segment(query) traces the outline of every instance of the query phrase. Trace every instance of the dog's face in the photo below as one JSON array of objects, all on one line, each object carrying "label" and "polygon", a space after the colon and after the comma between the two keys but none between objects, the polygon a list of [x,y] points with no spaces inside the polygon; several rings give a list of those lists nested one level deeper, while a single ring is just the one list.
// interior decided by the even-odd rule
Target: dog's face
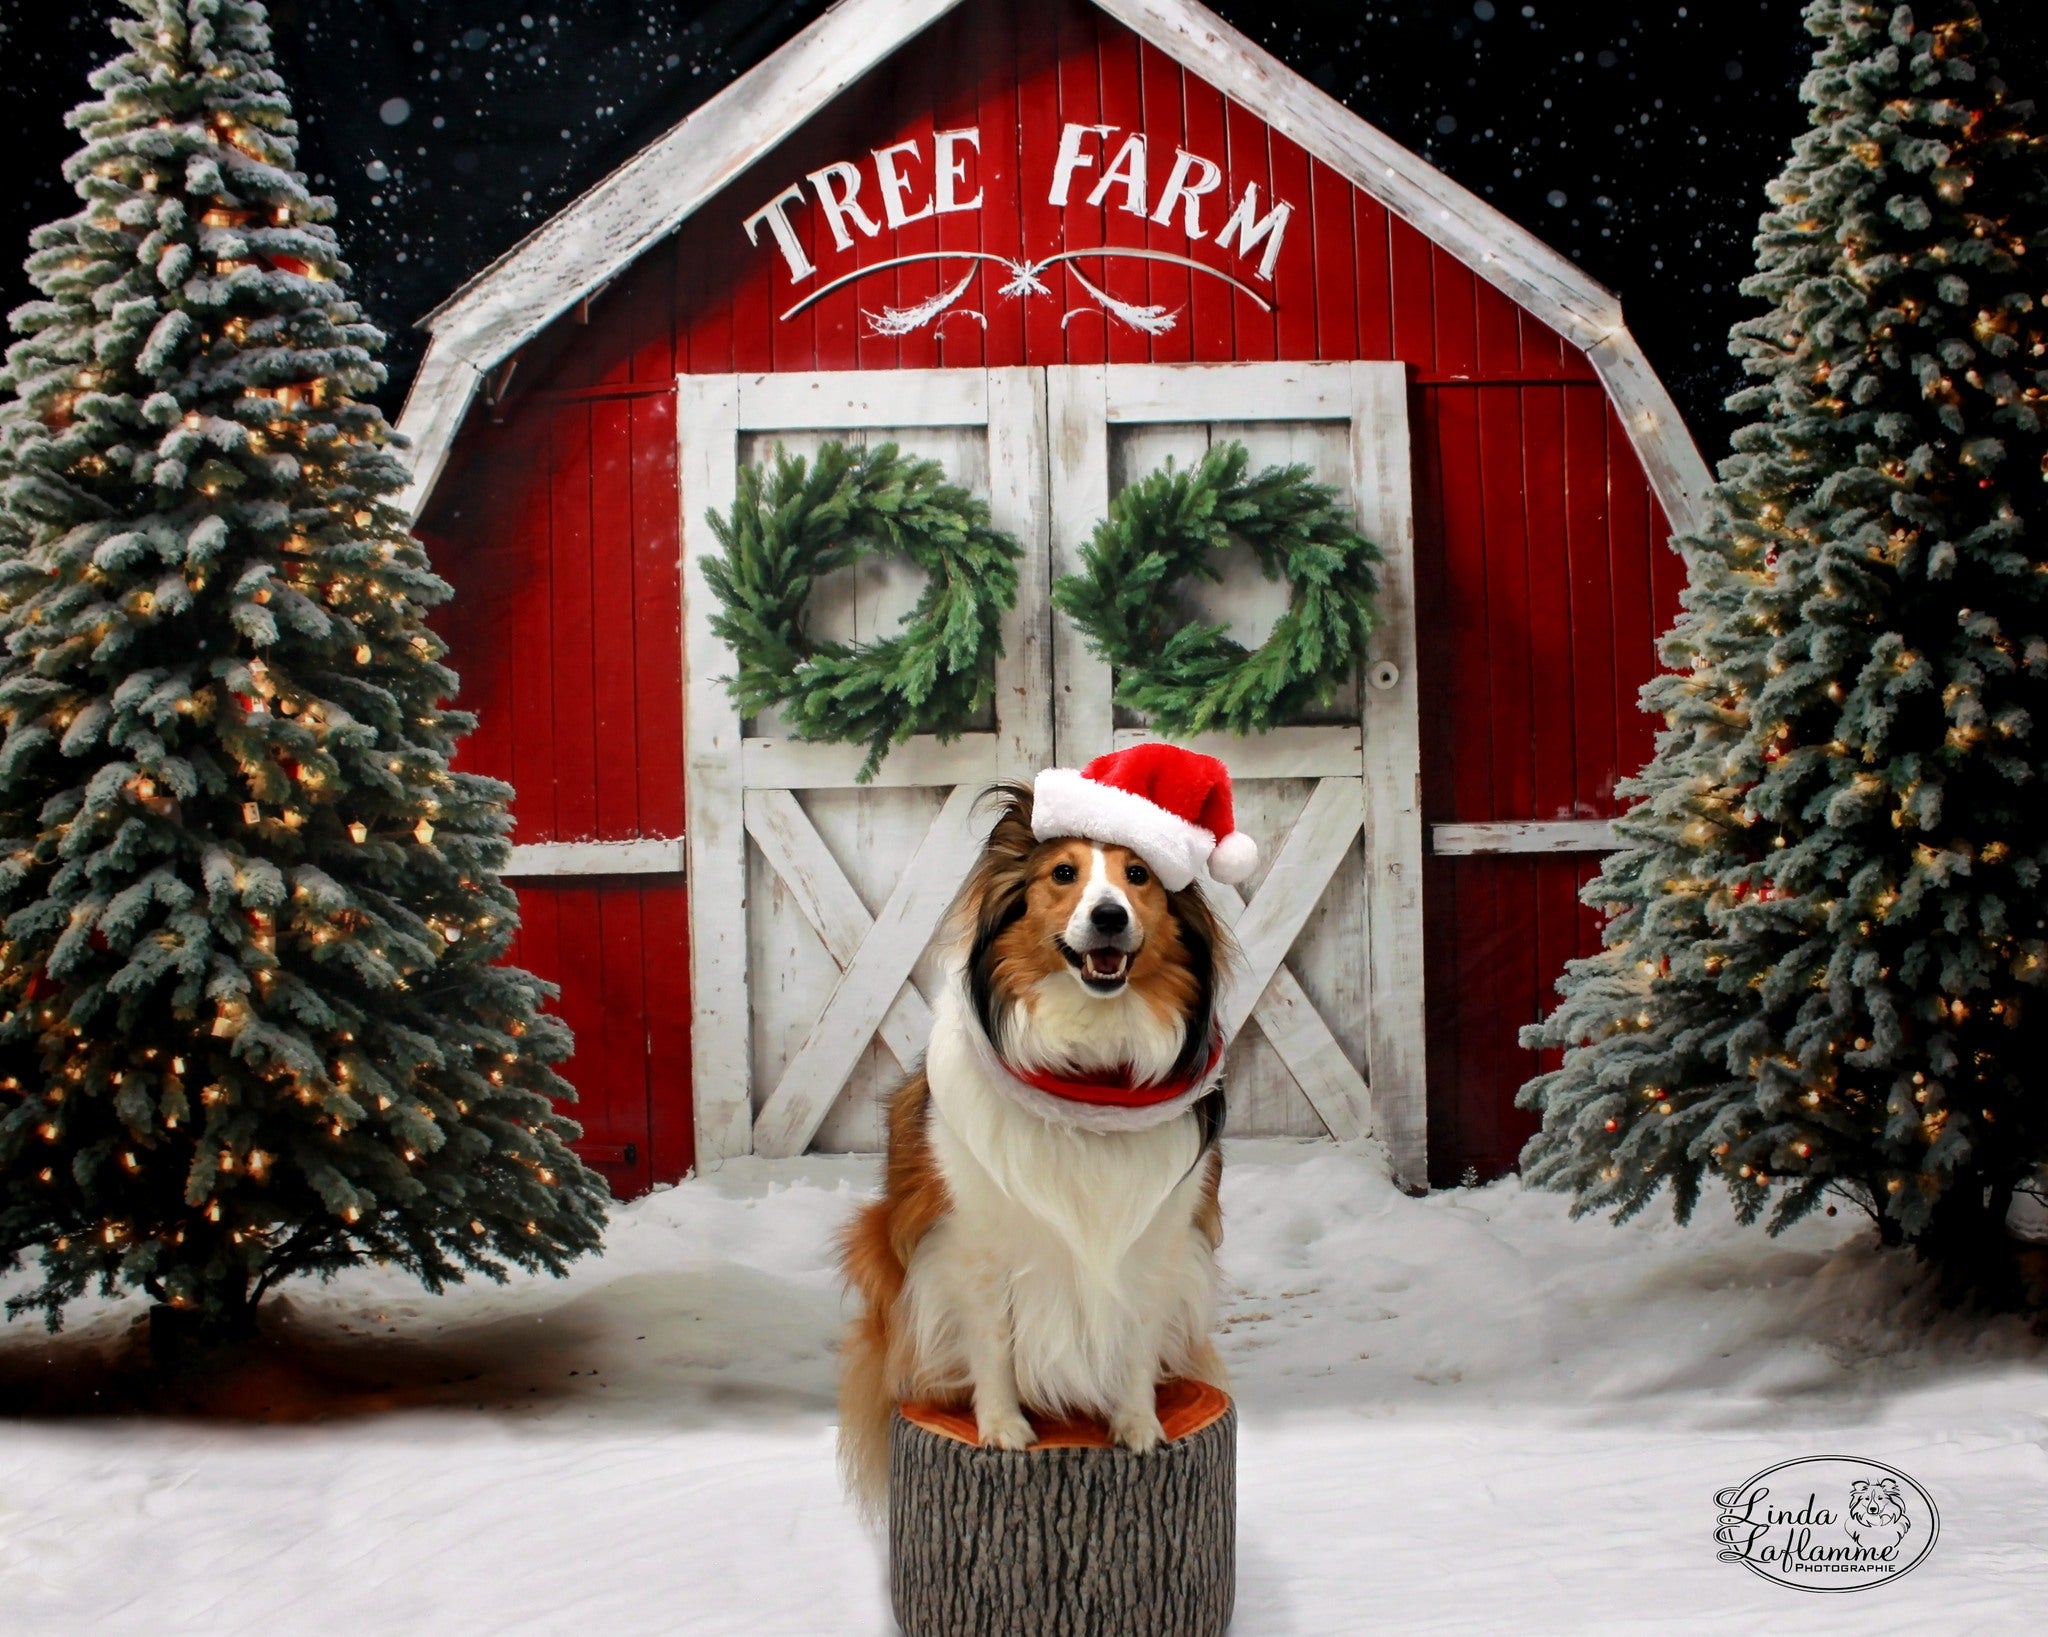
[{"label": "dog's face", "polygon": [[1032,855],[1024,921],[1059,953],[1073,978],[1090,994],[1107,1000],[1121,993],[1130,981],[1137,961],[1160,935],[1173,936],[1168,896],[1144,861],[1127,848],[1068,839],[1042,843]]},{"label": "dog's face", "polygon": [[1228,940],[1197,887],[1168,893],[1142,857],[1128,848],[1071,838],[1038,840],[1031,834],[1031,793],[1022,786],[1000,786],[990,794],[999,816],[959,902],[969,942],[969,980],[988,1035],[1044,1062],[1122,1061],[1156,1079],[1204,1060],[1209,1047],[1218,979]]}]

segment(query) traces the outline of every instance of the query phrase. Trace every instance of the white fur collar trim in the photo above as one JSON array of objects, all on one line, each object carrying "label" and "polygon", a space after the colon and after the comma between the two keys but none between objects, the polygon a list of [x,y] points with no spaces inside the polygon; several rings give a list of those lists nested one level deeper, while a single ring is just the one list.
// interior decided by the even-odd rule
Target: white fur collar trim
[{"label": "white fur collar trim", "polygon": [[1221,1082],[1223,1055],[1181,1095],[1160,1103],[1139,1107],[1089,1104],[1056,1097],[1016,1077],[996,1051],[981,1024],[962,974],[948,984],[941,997],[935,1028],[953,1028],[989,1082],[1021,1108],[1052,1126],[1097,1133],[1119,1133],[1151,1129],[1187,1113]]}]

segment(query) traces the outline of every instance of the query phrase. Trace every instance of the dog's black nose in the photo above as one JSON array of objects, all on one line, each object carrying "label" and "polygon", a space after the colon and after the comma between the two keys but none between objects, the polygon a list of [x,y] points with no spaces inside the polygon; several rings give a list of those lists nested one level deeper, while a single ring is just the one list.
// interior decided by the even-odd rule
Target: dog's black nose
[{"label": "dog's black nose", "polygon": [[1096,905],[1090,913],[1090,921],[1094,928],[1105,935],[1113,935],[1124,930],[1129,922],[1129,913],[1123,906],[1111,901],[1105,901]]}]

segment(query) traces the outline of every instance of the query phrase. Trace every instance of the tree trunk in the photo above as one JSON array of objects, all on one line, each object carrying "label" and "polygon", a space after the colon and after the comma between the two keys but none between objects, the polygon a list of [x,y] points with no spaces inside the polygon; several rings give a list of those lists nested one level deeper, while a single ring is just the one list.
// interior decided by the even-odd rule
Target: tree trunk
[{"label": "tree trunk", "polygon": [[222,1348],[245,1342],[257,1334],[255,1305],[246,1301],[214,1316],[197,1306],[181,1307],[159,1302],[149,1308],[148,1342],[152,1364],[161,1370],[178,1369],[206,1360]]},{"label": "tree trunk", "polygon": [[1112,1445],[1099,1424],[1034,1421],[1040,1440],[1027,1450],[1012,1452],[977,1447],[971,1413],[904,1405],[892,1424],[889,1502],[891,1593],[896,1617],[907,1637],[1214,1637],[1229,1624],[1235,1589],[1235,1412],[1227,1395],[1204,1384],[1171,1381],[1160,1388],[1159,1412],[1169,1440],[1143,1456]]},{"label": "tree trunk", "polygon": [[1929,1223],[1914,1243],[1918,1256],[1938,1269],[1943,1296],[1952,1303],[1968,1303],[1999,1312],[2025,1305],[2027,1298],[2019,1253],[2022,1247],[2007,1227],[2014,1192],[2010,1180],[1988,1183],[1974,1171],[1956,1176],[1934,1206]]}]

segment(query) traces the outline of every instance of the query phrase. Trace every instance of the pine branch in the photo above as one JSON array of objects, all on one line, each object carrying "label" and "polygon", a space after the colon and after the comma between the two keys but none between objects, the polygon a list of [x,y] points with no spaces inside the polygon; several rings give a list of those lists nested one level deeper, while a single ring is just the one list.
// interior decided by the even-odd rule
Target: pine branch
[{"label": "pine branch", "polygon": [[1545,1120],[1523,1157],[1530,1178],[1626,1213],[1668,1185],[1682,1214],[1706,1178],[1723,1180],[1745,1221],[1776,1197],[1775,1232],[1834,1191],[1848,1193],[1891,1237],[1927,1247],[1970,1242],[1951,1220],[1985,1212],[2042,1159],[2048,1113],[2029,1067],[2042,1049],[2048,828],[2037,795],[2048,706],[2048,573],[2040,476],[2048,470],[2048,335],[2039,293],[2048,285],[2048,150],[1997,78],[1973,7],[1959,0],[1905,10],[1853,0],[1812,0],[1806,20],[1819,45],[1804,91],[1812,122],[1770,195],[1747,293],[1767,306],[1731,336],[1750,383],[1729,402],[1749,418],[1721,467],[1708,528],[1680,541],[1689,581],[1644,705],[1663,717],[1652,762],[1619,792],[1634,804],[1586,901],[1609,915],[1603,952],[1568,967],[1558,1008],[1522,1040],[1563,1057],[1519,1097]]},{"label": "pine branch", "polygon": [[349,299],[329,202],[307,190],[262,8],[246,0],[128,0],[120,53],[93,77],[97,96],[72,116],[83,146],[66,167],[82,208],[36,231],[29,267],[43,298],[18,313],[0,385],[0,836],[0,1221],[11,1244],[41,1247],[41,1283],[9,1302],[51,1322],[94,1282],[225,1317],[297,1272],[382,1254],[431,1284],[506,1262],[555,1267],[599,1242],[606,1188],[567,1148],[566,1031],[542,1013],[543,985],[497,963],[517,925],[517,903],[502,883],[509,790],[448,765],[472,718],[445,705],[457,686],[427,616],[451,594],[406,530],[402,448],[374,404],[383,336]]}]

